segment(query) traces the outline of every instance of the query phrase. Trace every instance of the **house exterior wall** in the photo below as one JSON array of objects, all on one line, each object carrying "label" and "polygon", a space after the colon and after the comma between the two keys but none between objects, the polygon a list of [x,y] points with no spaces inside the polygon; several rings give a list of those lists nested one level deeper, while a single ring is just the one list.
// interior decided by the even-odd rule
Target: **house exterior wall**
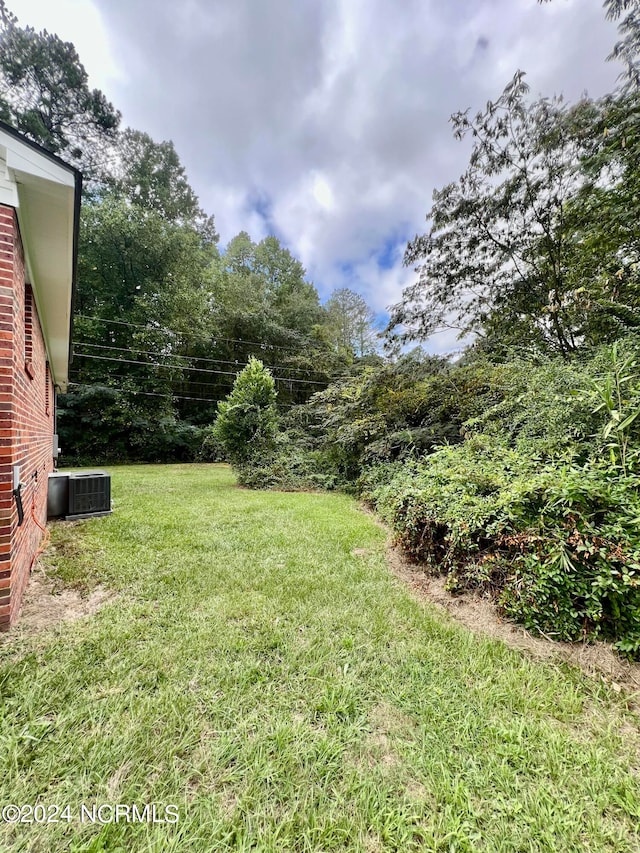
[{"label": "house exterior wall", "polygon": [[[46,349],[34,299],[25,281],[25,260],[16,214],[12,207],[0,205],[0,630],[6,630],[17,617],[32,565],[43,535],[38,523],[45,527],[48,475],[53,470],[52,443],[54,428],[54,391],[48,369]],[[13,495],[13,468],[19,466],[24,519],[22,525],[18,525],[18,511]]]}]

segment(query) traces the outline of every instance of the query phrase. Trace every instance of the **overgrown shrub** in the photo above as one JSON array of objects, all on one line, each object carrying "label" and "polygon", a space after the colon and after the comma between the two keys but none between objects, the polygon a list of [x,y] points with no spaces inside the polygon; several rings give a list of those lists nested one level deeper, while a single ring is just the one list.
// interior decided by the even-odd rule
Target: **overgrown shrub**
[{"label": "overgrown shrub", "polygon": [[296,407],[282,420],[285,429],[235,463],[241,483],[256,488],[340,488],[361,494],[393,527],[397,540],[411,557],[446,576],[450,591],[474,588],[490,593],[505,613],[533,630],[564,640],[601,637],[615,640],[623,651],[640,657],[640,508],[638,466],[640,459],[640,370],[636,344],[631,340],[592,354],[590,360],[570,362],[540,358],[534,364],[517,358],[496,365],[480,359],[457,366],[408,355],[395,364],[356,366],[354,372],[313,397],[308,405]]},{"label": "overgrown shrub", "polygon": [[492,364],[483,357],[460,365],[451,365],[435,359],[428,362],[410,353],[394,364],[360,368],[311,398],[308,404],[297,408],[294,416],[299,426],[304,420],[305,430],[304,443],[318,452],[325,469],[331,469],[341,486],[350,488],[366,469],[377,464],[422,457],[444,444],[460,444],[466,436],[476,433],[492,434],[507,444],[539,459],[572,458],[579,462],[586,461],[592,446],[591,437],[603,417],[594,411],[594,400],[587,395],[573,394],[574,389],[587,388],[596,370],[592,364],[546,359],[534,363],[515,358],[506,363]]},{"label": "overgrown shrub", "polygon": [[325,470],[331,470],[343,488],[352,488],[363,469],[377,463],[397,461],[426,454],[443,443],[460,443],[463,439],[462,427],[465,422],[501,401],[507,391],[507,383],[503,378],[504,367],[481,362],[462,366],[453,366],[442,360],[413,351],[392,364],[357,367],[352,375],[345,377],[314,396],[295,416],[300,421],[306,417],[306,427]]},{"label": "overgrown shrub", "polygon": [[276,394],[273,377],[260,360],[251,357],[247,365],[237,376],[232,390],[225,400],[218,403],[218,415],[213,426],[213,436],[223,448],[228,459],[235,465],[248,465],[251,459],[269,451],[274,444],[277,431]]},{"label": "overgrown shrub", "polygon": [[443,448],[421,462],[409,462],[388,481],[368,492],[379,513],[391,523],[399,543],[414,559],[425,562],[434,571],[447,574],[449,589],[479,588],[493,595],[505,613],[536,631],[567,640],[601,637],[615,639],[622,650],[636,655],[640,649],[640,501],[635,478],[612,478],[608,468],[592,463],[580,466],[552,462],[541,466],[534,459],[489,436],[478,435],[457,447]]},{"label": "overgrown shrub", "polygon": [[333,489],[337,485],[332,474],[325,474],[321,469],[321,465],[315,453],[302,448],[285,433],[280,433],[271,448],[262,453],[255,454],[245,462],[235,465],[239,483],[250,488],[263,489],[274,489],[286,491],[294,491],[318,489]]},{"label": "overgrown shrub", "polygon": [[[468,563],[484,550],[488,531],[506,521],[507,515],[516,511],[515,505],[519,497],[516,488],[512,494],[506,495],[509,485],[520,476],[535,477],[536,463],[492,436],[476,435],[460,446],[443,447],[422,460],[411,460],[398,469],[373,469],[361,478],[362,487],[384,519],[392,525],[399,543],[413,559],[430,564],[439,571],[450,572]],[[376,479],[383,484],[375,485]]]},{"label": "overgrown shrub", "polygon": [[497,544],[510,560],[510,571],[499,599],[503,611],[528,627],[561,639],[582,639],[600,637],[616,640],[621,650],[637,655],[640,651],[640,504],[636,482],[626,479],[611,479],[607,468],[590,465],[549,471],[549,479],[541,495],[543,503],[538,513],[531,512],[529,524],[503,536]]},{"label": "overgrown shrub", "polygon": [[509,445],[537,458],[552,459],[560,456],[585,461],[592,449],[592,437],[602,419],[595,410],[595,404],[588,394],[577,393],[579,389],[588,389],[594,370],[593,365],[561,360],[542,359],[537,363],[515,359],[504,364],[495,366],[491,376],[493,396],[498,401],[464,423],[462,431],[466,436],[479,431],[500,437]]},{"label": "overgrown shrub", "polygon": [[213,425],[202,429],[201,434],[202,440],[197,455],[197,461],[202,462],[227,462],[227,454],[216,434]]}]

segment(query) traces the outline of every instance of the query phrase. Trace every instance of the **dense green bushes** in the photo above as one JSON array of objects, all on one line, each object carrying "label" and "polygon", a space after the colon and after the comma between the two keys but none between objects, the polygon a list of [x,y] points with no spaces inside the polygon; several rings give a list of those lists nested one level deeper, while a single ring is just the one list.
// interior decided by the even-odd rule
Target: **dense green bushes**
[{"label": "dense green bushes", "polygon": [[638,492],[640,452],[640,376],[637,341],[630,339],[581,361],[511,359],[497,364],[470,353],[464,363],[453,366],[412,352],[394,364],[364,365],[282,418],[272,443],[236,462],[241,483],[257,488],[344,488],[363,496],[389,524],[400,546],[430,571],[445,574],[451,592],[472,588],[491,595],[505,614],[538,632],[564,640],[601,637],[615,640],[623,651],[640,657],[640,497]]},{"label": "dense green bushes", "polygon": [[281,433],[271,447],[259,453],[255,453],[245,461],[235,466],[239,484],[252,488],[291,491],[321,489],[333,489],[336,485],[335,477],[330,473],[323,472],[318,455],[300,446],[286,433]]},{"label": "dense green bushes", "polygon": [[599,352],[589,363],[578,366],[549,362],[536,366],[518,362],[506,365],[511,380],[501,402],[462,426],[467,439],[459,446],[447,446],[400,466],[373,466],[359,480],[362,493],[391,525],[400,544],[414,558],[447,577],[447,586],[453,592],[468,588],[484,589],[498,601],[504,613],[532,629],[562,639],[605,637],[617,641],[619,648],[636,656],[640,651],[640,497],[639,493],[640,405],[640,375],[634,341]]},{"label": "dense green bushes", "polygon": [[110,386],[97,384],[81,388],[74,395],[61,395],[58,399],[58,420],[64,465],[92,465],[124,462],[134,460],[142,462],[163,462],[167,461],[190,462],[198,457],[207,430],[181,420],[169,411],[161,409],[152,415],[148,408],[146,398],[140,403],[135,392],[126,393]]},{"label": "dense green bushes", "polygon": [[453,592],[469,588],[484,590],[496,598],[504,612],[534,630],[562,639],[605,637],[618,640],[621,648],[635,652],[640,648],[640,501],[635,478],[612,477],[609,468],[591,463],[581,466],[558,463],[538,464],[536,460],[488,436],[476,435],[460,446],[443,448],[422,461],[406,464],[385,483],[380,484],[380,473],[373,469],[370,482],[362,482],[369,500],[390,524],[400,545],[415,559],[448,576],[447,587]]}]

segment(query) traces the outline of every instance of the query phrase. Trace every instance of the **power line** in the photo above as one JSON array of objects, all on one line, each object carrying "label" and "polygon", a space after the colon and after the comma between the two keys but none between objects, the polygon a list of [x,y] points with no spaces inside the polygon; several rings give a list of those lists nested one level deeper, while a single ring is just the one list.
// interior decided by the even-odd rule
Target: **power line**
[{"label": "power line", "polygon": [[[225,383],[224,381],[218,382],[182,382],[178,379],[176,380],[169,378],[161,380],[163,385],[167,382],[172,382],[174,386],[197,386],[198,389],[203,387],[206,388],[216,389],[216,391],[220,391],[226,395],[230,392],[233,386],[231,382]],[[151,377],[142,377],[136,376],[135,381],[136,387],[145,383],[153,387],[157,387],[157,382]],[[105,381],[114,379],[119,380],[130,380],[131,376],[124,374],[111,374],[105,378]],[[88,386],[94,384],[100,384],[100,381],[93,383],[82,383]],[[175,393],[179,393],[180,389]]]},{"label": "power line", "polygon": [[[152,331],[165,332],[180,337],[184,337],[186,333],[159,326],[154,328],[147,325],[139,324],[134,324],[129,322],[96,317],[92,317],[85,315],[77,314],[76,318],[108,324],[122,325],[128,327],[141,329],[148,332]],[[237,343],[260,347],[262,349],[278,349],[293,352],[297,351],[295,347],[291,346],[284,346],[241,339],[236,339],[214,336],[212,339],[206,338],[197,338],[200,342],[213,343],[220,342]],[[301,347],[307,346],[313,344],[313,341],[307,339],[299,342]],[[195,334],[190,337],[196,339]]]},{"label": "power line", "polygon": [[[183,380],[179,378],[163,377],[156,379],[151,376],[135,376],[134,379],[136,386],[146,384],[156,388],[158,380],[163,384],[170,382],[174,385],[200,388],[209,388],[214,389],[226,396],[232,389],[233,383],[230,379],[211,382],[208,382],[197,379],[193,380],[189,379]],[[119,380],[127,380],[132,378],[130,374],[110,374],[105,377],[105,381],[114,379]],[[95,384],[101,384],[97,381],[93,383],[80,383],[88,387]],[[290,381],[285,378],[285,382]],[[176,396],[180,393],[176,391]]]},{"label": "power line", "polygon": [[[124,393],[173,399],[189,400],[207,403],[217,403],[218,399],[211,399],[178,395],[168,392],[164,393],[144,391],[137,389],[126,389],[113,386],[105,386],[112,390]],[[95,384],[91,384],[72,382],[68,382],[69,387],[73,387],[96,388]]]},{"label": "power line", "polygon": [[[205,398],[180,395],[169,392],[164,393],[144,391],[138,389],[124,388],[108,385],[103,387],[126,394],[150,396],[173,400],[177,399],[207,403],[218,403],[220,398]],[[96,388],[95,384],[68,382],[69,387],[88,388]],[[296,407],[297,404],[279,404],[276,402],[277,407],[281,409],[288,409]]]},{"label": "power line", "polygon": [[[152,351],[138,349],[134,347],[119,347],[93,343],[82,341],[78,341],[79,346],[95,349],[133,353],[155,357],[161,357],[230,365],[237,365],[240,369],[246,365],[239,364],[238,360],[229,360],[190,356]],[[269,369],[273,369],[281,371],[294,372],[300,375],[307,374],[311,374],[322,375],[322,371],[315,371],[296,368],[291,368],[284,365],[263,365]],[[200,371],[204,373],[204,369],[196,368],[192,368]],[[174,365],[178,367],[181,365]]]},{"label": "power line", "polygon": [[[171,365],[159,364],[147,361],[113,358],[108,356],[88,354],[89,353],[74,352],[74,356],[86,358],[94,360],[118,363],[138,365],[167,369],[190,370],[198,370],[195,368],[190,368],[179,365]],[[197,372],[221,375],[235,376],[237,373],[230,371],[220,371],[209,369],[204,369]]]},{"label": "power line", "polygon": [[[101,361],[147,366],[170,370],[178,370],[219,375],[236,376],[237,371],[223,371],[208,369],[203,369],[178,365],[156,364],[152,362],[128,359],[121,359],[100,355],[93,355],[88,353],[74,352],[75,356]],[[274,381],[310,385],[319,385],[325,387],[328,383],[311,380],[305,380],[286,377],[273,376]],[[242,365],[243,368],[248,365]]]},{"label": "power line", "polygon": [[[162,380],[162,382],[169,381],[181,385],[196,386],[197,389],[204,388],[216,389],[219,394],[215,399],[216,401],[222,399],[228,395],[232,389],[234,383],[228,382],[204,382],[198,381],[186,383],[168,378]],[[152,377],[135,377],[136,387],[147,385],[146,386],[157,387],[156,383]],[[180,394],[180,390],[176,391],[173,388],[169,391],[165,392],[167,396],[171,396],[181,399],[194,399],[208,401],[203,398],[186,397]],[[126,380],[132,377],[125,375],[111,374],[103,380],[110,383],[113,380]],[[79,383],[71,381],[69,385],[81,385],[84,387],[93,387],[100,384],[100,382],[90,383]],[[136,393],[136,389],[131,388],[121,390]],[[285,404],[278,403],[279,406],[285,407]],[[110,385],[106,387],[116,387]],[[301,403],[296,403],[293,405],[298,405]]]}]

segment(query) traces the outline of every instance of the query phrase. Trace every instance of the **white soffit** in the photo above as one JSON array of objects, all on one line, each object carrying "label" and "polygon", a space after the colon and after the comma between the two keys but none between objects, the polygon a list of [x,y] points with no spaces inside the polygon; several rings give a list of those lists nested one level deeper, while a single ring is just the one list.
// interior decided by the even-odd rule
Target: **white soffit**
[{"label": "white soffit", "polygon": [[27,276],[32,286],[48,354],[53,381],[63,391],[67,391],[68,377],[74,262],[75,199],[77,173],[71,167],[65,168],[25,142],[0,128],[0,154],[5,156],[8,179],[16,185],[18,200],[17,214],[26,258]]}]

